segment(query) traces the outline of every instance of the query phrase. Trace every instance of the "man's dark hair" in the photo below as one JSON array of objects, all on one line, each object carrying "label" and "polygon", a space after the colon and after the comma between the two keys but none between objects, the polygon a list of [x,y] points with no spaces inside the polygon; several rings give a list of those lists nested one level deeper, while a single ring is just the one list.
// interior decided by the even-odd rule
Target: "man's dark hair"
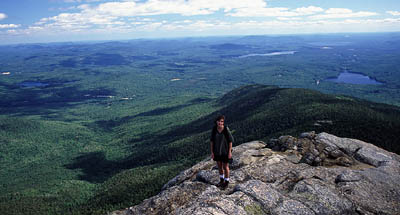
[{"label": "man's dark hair", "polygon": [[214,122],[216,123],[218,121],[222,119],[225,120],[225,116],[223,115],[219,115],[215,120]]}]

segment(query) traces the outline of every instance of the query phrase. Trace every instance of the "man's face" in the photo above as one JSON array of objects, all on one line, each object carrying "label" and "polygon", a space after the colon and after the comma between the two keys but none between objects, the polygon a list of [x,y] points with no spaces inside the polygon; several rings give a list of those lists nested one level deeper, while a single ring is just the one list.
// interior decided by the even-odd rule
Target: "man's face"
[{"label": "man's face", "polygon": [[224,119],[221,119],[217,121],[218,128],[219,127],[223,127],[224,125]]}]

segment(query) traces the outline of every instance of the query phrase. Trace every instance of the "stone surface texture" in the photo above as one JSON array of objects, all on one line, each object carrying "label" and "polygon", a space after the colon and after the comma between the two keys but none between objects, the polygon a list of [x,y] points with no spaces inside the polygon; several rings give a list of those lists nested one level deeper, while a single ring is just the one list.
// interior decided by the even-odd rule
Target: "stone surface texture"
[{"label": "stone surface texture", "polygon": [[207,159],[182,172],[166,184],[158,195],[145,200],[141,204],[122,210],[109,213],[113,215],[144,214],[182,214],[187,215],[206,214],[215,215],[238,214],[306,215],[321,214],[339,215],[348,214],[400,214],[400,156],[359,140],[339,137],[326,133],[305,132],[298,137],[286,136],[271,140],[268,144],[258,141],[248,142],[235,147],[233,151],[233,162],[230,166],[231,170],[231,182],[226,190],[221,190],[215,186],[219,182],[217,166],[211,159]]}]

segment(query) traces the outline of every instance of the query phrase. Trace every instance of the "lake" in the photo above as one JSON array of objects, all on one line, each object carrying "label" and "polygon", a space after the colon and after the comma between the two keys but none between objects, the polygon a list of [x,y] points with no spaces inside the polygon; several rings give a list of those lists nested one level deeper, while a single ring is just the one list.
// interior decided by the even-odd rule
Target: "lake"
[{"label": "lake", "polygon": [[363,74],[347,72],[347,71],[339,74],[339,76],[335,78],[328,78],[324,80],[329,81],[339,83],[356,84],[365,85],[371,84],[369,85],[379,85],[384,83],[380,82],[379,82],[374,79],[373,79],[368,76],[363,75]]},{"label": "lake", "polygon": [[281,51],[279,52],[274,52],[262,54],[249,54],[240,56],[237,58],[244,58],[258,56],[270,56],[287,55],[292,55],[296,53],[296,51]]}]

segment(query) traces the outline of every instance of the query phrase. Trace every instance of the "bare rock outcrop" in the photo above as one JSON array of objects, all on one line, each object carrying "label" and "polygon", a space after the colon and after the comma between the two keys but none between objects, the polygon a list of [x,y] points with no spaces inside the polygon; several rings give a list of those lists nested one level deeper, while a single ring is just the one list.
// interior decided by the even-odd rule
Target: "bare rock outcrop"
[{"label": "bare rock outcrop", "polygon": [[272,140],[267,144],[259,141],[245,143],[234,148],[233,156],[234,160],[231,166],[231,182],[227,189],[221,190],[215,186],[218,182],[218,172],[212,159],[207,159],[184,171],[166,184],[158,195],[145,200],[140,204],[123,210],[110,213],[114,215],[141,214],[222,214],[274,214],[278,215],[289,214],[341,214],[400,214],[400,155],[388,152],[373,145],[359,140],[337,137],[331,134],[310,132],[301,134],[299,138],[288,136],[283,136],[278,139]]}]

